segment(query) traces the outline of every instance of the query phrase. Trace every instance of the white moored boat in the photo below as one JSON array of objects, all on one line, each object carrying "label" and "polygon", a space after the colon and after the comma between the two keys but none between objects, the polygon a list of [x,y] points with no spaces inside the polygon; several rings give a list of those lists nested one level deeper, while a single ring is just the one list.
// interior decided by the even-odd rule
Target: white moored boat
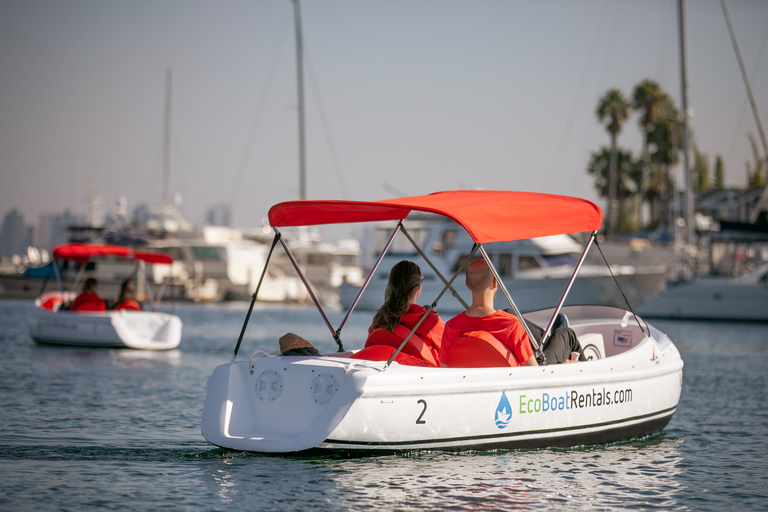
[{"label": "white moored boat", "polygon": [[743,321],[768,322],[768,232],[764,224],[751,224],[721,221],[717,231],[702,232],[700,239],[701,267],[706,270],[702,275],[697,275],[671,283],[664,291],[641,306],[638,310],[646,317],[704,320]]},{"label": "white moored boat", "polygon": [[[61,291],[47,293],[36,299],[35,305],[28,314],[27,321],[30,336],[38,343],[98,347],[120,347],[147,350],[166,350],[176,348],[181,342],[182,323],[178,316],[155,311],[110,310],[98,312],[79,312],[69,311],[60,307],[75,298],[76,293]],[[174,260],[165,254],[134,251],[122,246],[83,244],[68,244],[54,248],[54,259],[68,259],[81,264],[80,281],[90,259],[96,257],[122,258],[133,259],[141,266],[146,263],[169,264]],[[159,302],[159,295],[153,306]]]},{"label": "white moored boat", "polygon": [[[547,308],[557,301],[572,274],[582,248],[581,244],[569,236],[563,234],[552,236],[485,244],[485,249],[508,290],[513,291],[517,305],[524,312]],[[570,291],[566,304],[595,304],[619,306],[624,304],[623,292],[634,307],[663,291],[669,270],[663,266],[641,267],[630,265],[613,265],[609,268],[601,262],[585,262],[580,269],[579,278]],[[467,233],[454,223],[444,218],[409,220],[409,234],[442,275],[450,274],[462,263],[472,246],[472,241]],[[362,296],[356,306],[357,310],[376,310],[381,304],[391,268],[400,260],[419,258],[418,250],[404,237],[398,237],[380,263],[376,277],[369,283],[366,294]],[[427,297],[437,296],[444,285],[429,266],[421,270],[424,277],[422,294]],[[357,296],[359,285],[344,283],[338,288],[342,306],[349,307]],[[440,302],[441,314],[462,312],[465,308],[458,299],[449,294]],[[391,227],[383,226],[374,232],[374,244],[382,246],[388,238]],[[469,290],[458,288],[457,292],[466,302],[470,296]],[[498,307],[504,308],[505,297],[497,296]],[[616,285],[614,279],[618,280],[621,290]]]},{"label": "white moored boat", "polygon": [[[546,327],[546,338],[558,313],[565,312],[589,360],[576,364],[524,367],[505,366],[469,368],[449,352],[448,367],[422,367],[401,365],[396,362],[350,359],[351,352],[344,352],[340,333],[355,303],[336,330],[322,314],[341,352],[319,356],[266,356],[237,361],[237,356],[252,309],[248,313],[231,362],[218,366],[210,377],[202,417],[202,435],[214,445],[237,450],[278,453],[313,451],[350,453],[422,450],[477,450],[563,446],[609,442],[657,433],[670,421],[677,407],[681,391],[683,360],[670,338],[627,310],[604,306],[562,306],[574,279],[567,283],[560,302],[549,309],[526,314],[523,319]],[[395,221],[394,233],[407,230],[404,221],[411,212],[432,212],[452,219],[469,232],[478,253],[491,264],[482,244],[503,241],[575,232],[592,232],[574,273],[574,278],[603,220],[599,208],[591,202],[575,198],[523,192],[458,191],[374,202],[328,201],[298,201],[274,205],[268,217],[276,232],[273,248],[279,240],[291,255],[277,228],[292,226],[348,222]],[[446,289],[463,271],[463,266],[445,280]],[[500,286],[514,311],[522,316],[504,286]],[[312,339],[317,333],[300,333]],[[439,302],[441,293],[427,311]],[[408,344],[408,336],[397,350]]]}]

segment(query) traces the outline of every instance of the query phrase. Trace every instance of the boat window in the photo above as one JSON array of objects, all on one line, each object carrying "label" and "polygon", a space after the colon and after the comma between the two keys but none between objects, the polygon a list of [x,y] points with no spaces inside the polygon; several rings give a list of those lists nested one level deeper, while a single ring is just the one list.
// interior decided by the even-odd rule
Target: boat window
[{"label": "boat window", "polygon": [[359,257],[355,254],[338,254],[333,256],[332,260],[336,263],[343,266],[355,266],[359,264]]},{"label": "boat window", "polygon": [[176,247],[165,247],[163,248],[158,248],[158,251],[166,254],[172,258],[176,261],[184,259],[180,248]]},{"label": "boat window", "polygon": [[500,277],[508,277],[512,276],[512,254],[502,254],[504,253],[498,255],[497,267]]},{"label": "boat window", "polygon": [[306,255],[306,264],[309,265],[325,266],[329,265],[330,261],[330,255],[323,253],[310,253]]},{"label": "boat window", "polygon": [[558,254],[556,255],[542,255],[543,258],[547,265],[551,267],[553,266],[568,265],[572,266],[576,264],[578,260],[571,254]]},{"label": "boat window", "polygon": [[[468,255],[464,254],[466,255],[460,255],[456,260],[452,268],[452,273],[454,273],[458,271],[467,259]],[[483,258],[473,257],[472,260],[473,261]]]},{"label": "boat window", "polygon": [[[418,254],[406,236],[401,233],[398,233],[389,249],[389,255],[407,255]],[[392,234],[392,230],[382,229],[377,229],[375,235],[374,253],[377,257],[381,252]],[[419,247],[423,249],[426,240],[429,232],[423,228],[410,228],[406,226],[410,235]]]},{"label": "boat window", "polygon": [[434,243],[432,249],[434,253],[440,255],[451,249],[455,242],[457,237],[458,231],[457,229],[445,229],[440,236]]},{"label": "boat window", "polygon": [[[96,270],[97,266],[95,261],[88,261],[85,265],[85,271],[88,272],[92,272]],[[81,269],[82,265],[81,263],[75,263],[74,268],[78,271]]]},{"label": "boat window", "polygon": [[220,260],[219,249],[215,247],[201,246],[193,246],[192,249],[195,259],[202,260],[206,260],[215,261]]},{"label": "boat window", "polygon": [[536,258],[533,256],[520,255],[518,259],[518,270],[522,270],[535,269],[541,268],[541,266]]}]

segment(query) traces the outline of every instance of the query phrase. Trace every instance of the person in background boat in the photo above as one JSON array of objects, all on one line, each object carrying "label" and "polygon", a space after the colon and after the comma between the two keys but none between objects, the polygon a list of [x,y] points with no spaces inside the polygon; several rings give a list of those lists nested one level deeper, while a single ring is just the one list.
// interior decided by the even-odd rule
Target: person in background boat
[{"label": "person in background boat", "polygon": [[[353,357],[362,359],[387,360],[424,316],[426,312],[425,308],[415,303],[421,295],[423,277],[419,266],[411,261],[403,260],[394,265],[391,271],[385,293],[385,302],[377,311],[368,330],[369,335],[364,348]],[[441,340],[443,335],[444,324],[436,311],[431,310],[426,316],[395,360],[403,364],[407,364],[436,367],[440,365]]]},{"label": "person in background boat", "polygon": [[[441,346],[442,350],[440,357],[442,361],[446,361],[451,344],[461,337],[472,331],[484,331],[489,333],[511,350],[520,366],[538,366],[531,342],[520,320],[513,314],[494,308],[494,298],[498,289],[498,283],[485,260],[476,260],[469,265],[466,271],[466,285],[472,293],[472,303],[466,311],[446,322]],[[547,364],[571,363],[570,355],[574,352],[579,353],[579,360],[585,360],[575,332],[565,325],[554,330],[543,348]],[[542,328],[529,322],[529,327],[538,342],[545,331]]]},{"label": "person in background boat", "polygon": [[121,288],[119,296],[112,309],[115,310],[123,310],[121,309],[141,311],[142,306],[136,299],[133,281],[127,280],[121,284]]},{"label": "person in background boat", "polygon": [[73,301],[69,308],[70,311],[106,311],[106,306],[105,301],[98,296],[96,292],[97,286],[98,284],[95,278],[90,277],[85,280],[82,292]]}]

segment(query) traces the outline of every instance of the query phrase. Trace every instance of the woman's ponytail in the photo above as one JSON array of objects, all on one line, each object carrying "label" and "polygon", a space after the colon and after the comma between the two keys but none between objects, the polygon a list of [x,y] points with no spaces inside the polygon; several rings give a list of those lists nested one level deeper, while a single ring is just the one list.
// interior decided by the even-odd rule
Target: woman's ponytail
[{"label": "woman's ponytail", "polygon": [[399,323],[401,318],[407,311],[411,305],[412,299],[422,280],[421,270],[416,264],[410,261],[404,260],[394,265],[391,271],[385,293],[384,303],[374,316],[372,323],[373,328],[384,328],[392,333]]}]

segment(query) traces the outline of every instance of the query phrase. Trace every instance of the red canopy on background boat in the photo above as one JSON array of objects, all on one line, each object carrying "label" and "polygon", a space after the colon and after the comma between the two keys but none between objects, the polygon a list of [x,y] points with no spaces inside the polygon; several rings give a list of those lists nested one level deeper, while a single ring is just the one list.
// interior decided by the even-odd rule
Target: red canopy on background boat
[{"label": "red canopy on background boat", "polygon": [[598,206],[591,202],[580,198],[530,192],[464,190],[439,192],[427,195],[371,202],[322,200],[284,202],[273,206],[269,212],[270,224],[274,227],[301,226],[405,219],[411,211],[429,212],[450,218],[465,228],[475,242],[482,243],[506,241],[561,234],[595,231],[602,226],[602,213]]},{"label": "red canopy on background boat", "polygon": [[87,262],[94,257],[99,257],[112,256],[145,261],[149,263],[158,263],[169,264],[174,261],[170,256],[161,253],[139,252],[135,252],[127,247],[111,245],[102,245],[92,244],[75,243],[58,246],[53,250],[53,257],[57,259],[63,259],[72,260],[82,264]]},{"label": "red canopy on background boat", "polygon": [[132,259],[141,260],[151,264],[170,264],[173,262],[173,258],[165,253],[149,252],[136,252],[132,254]]}]

